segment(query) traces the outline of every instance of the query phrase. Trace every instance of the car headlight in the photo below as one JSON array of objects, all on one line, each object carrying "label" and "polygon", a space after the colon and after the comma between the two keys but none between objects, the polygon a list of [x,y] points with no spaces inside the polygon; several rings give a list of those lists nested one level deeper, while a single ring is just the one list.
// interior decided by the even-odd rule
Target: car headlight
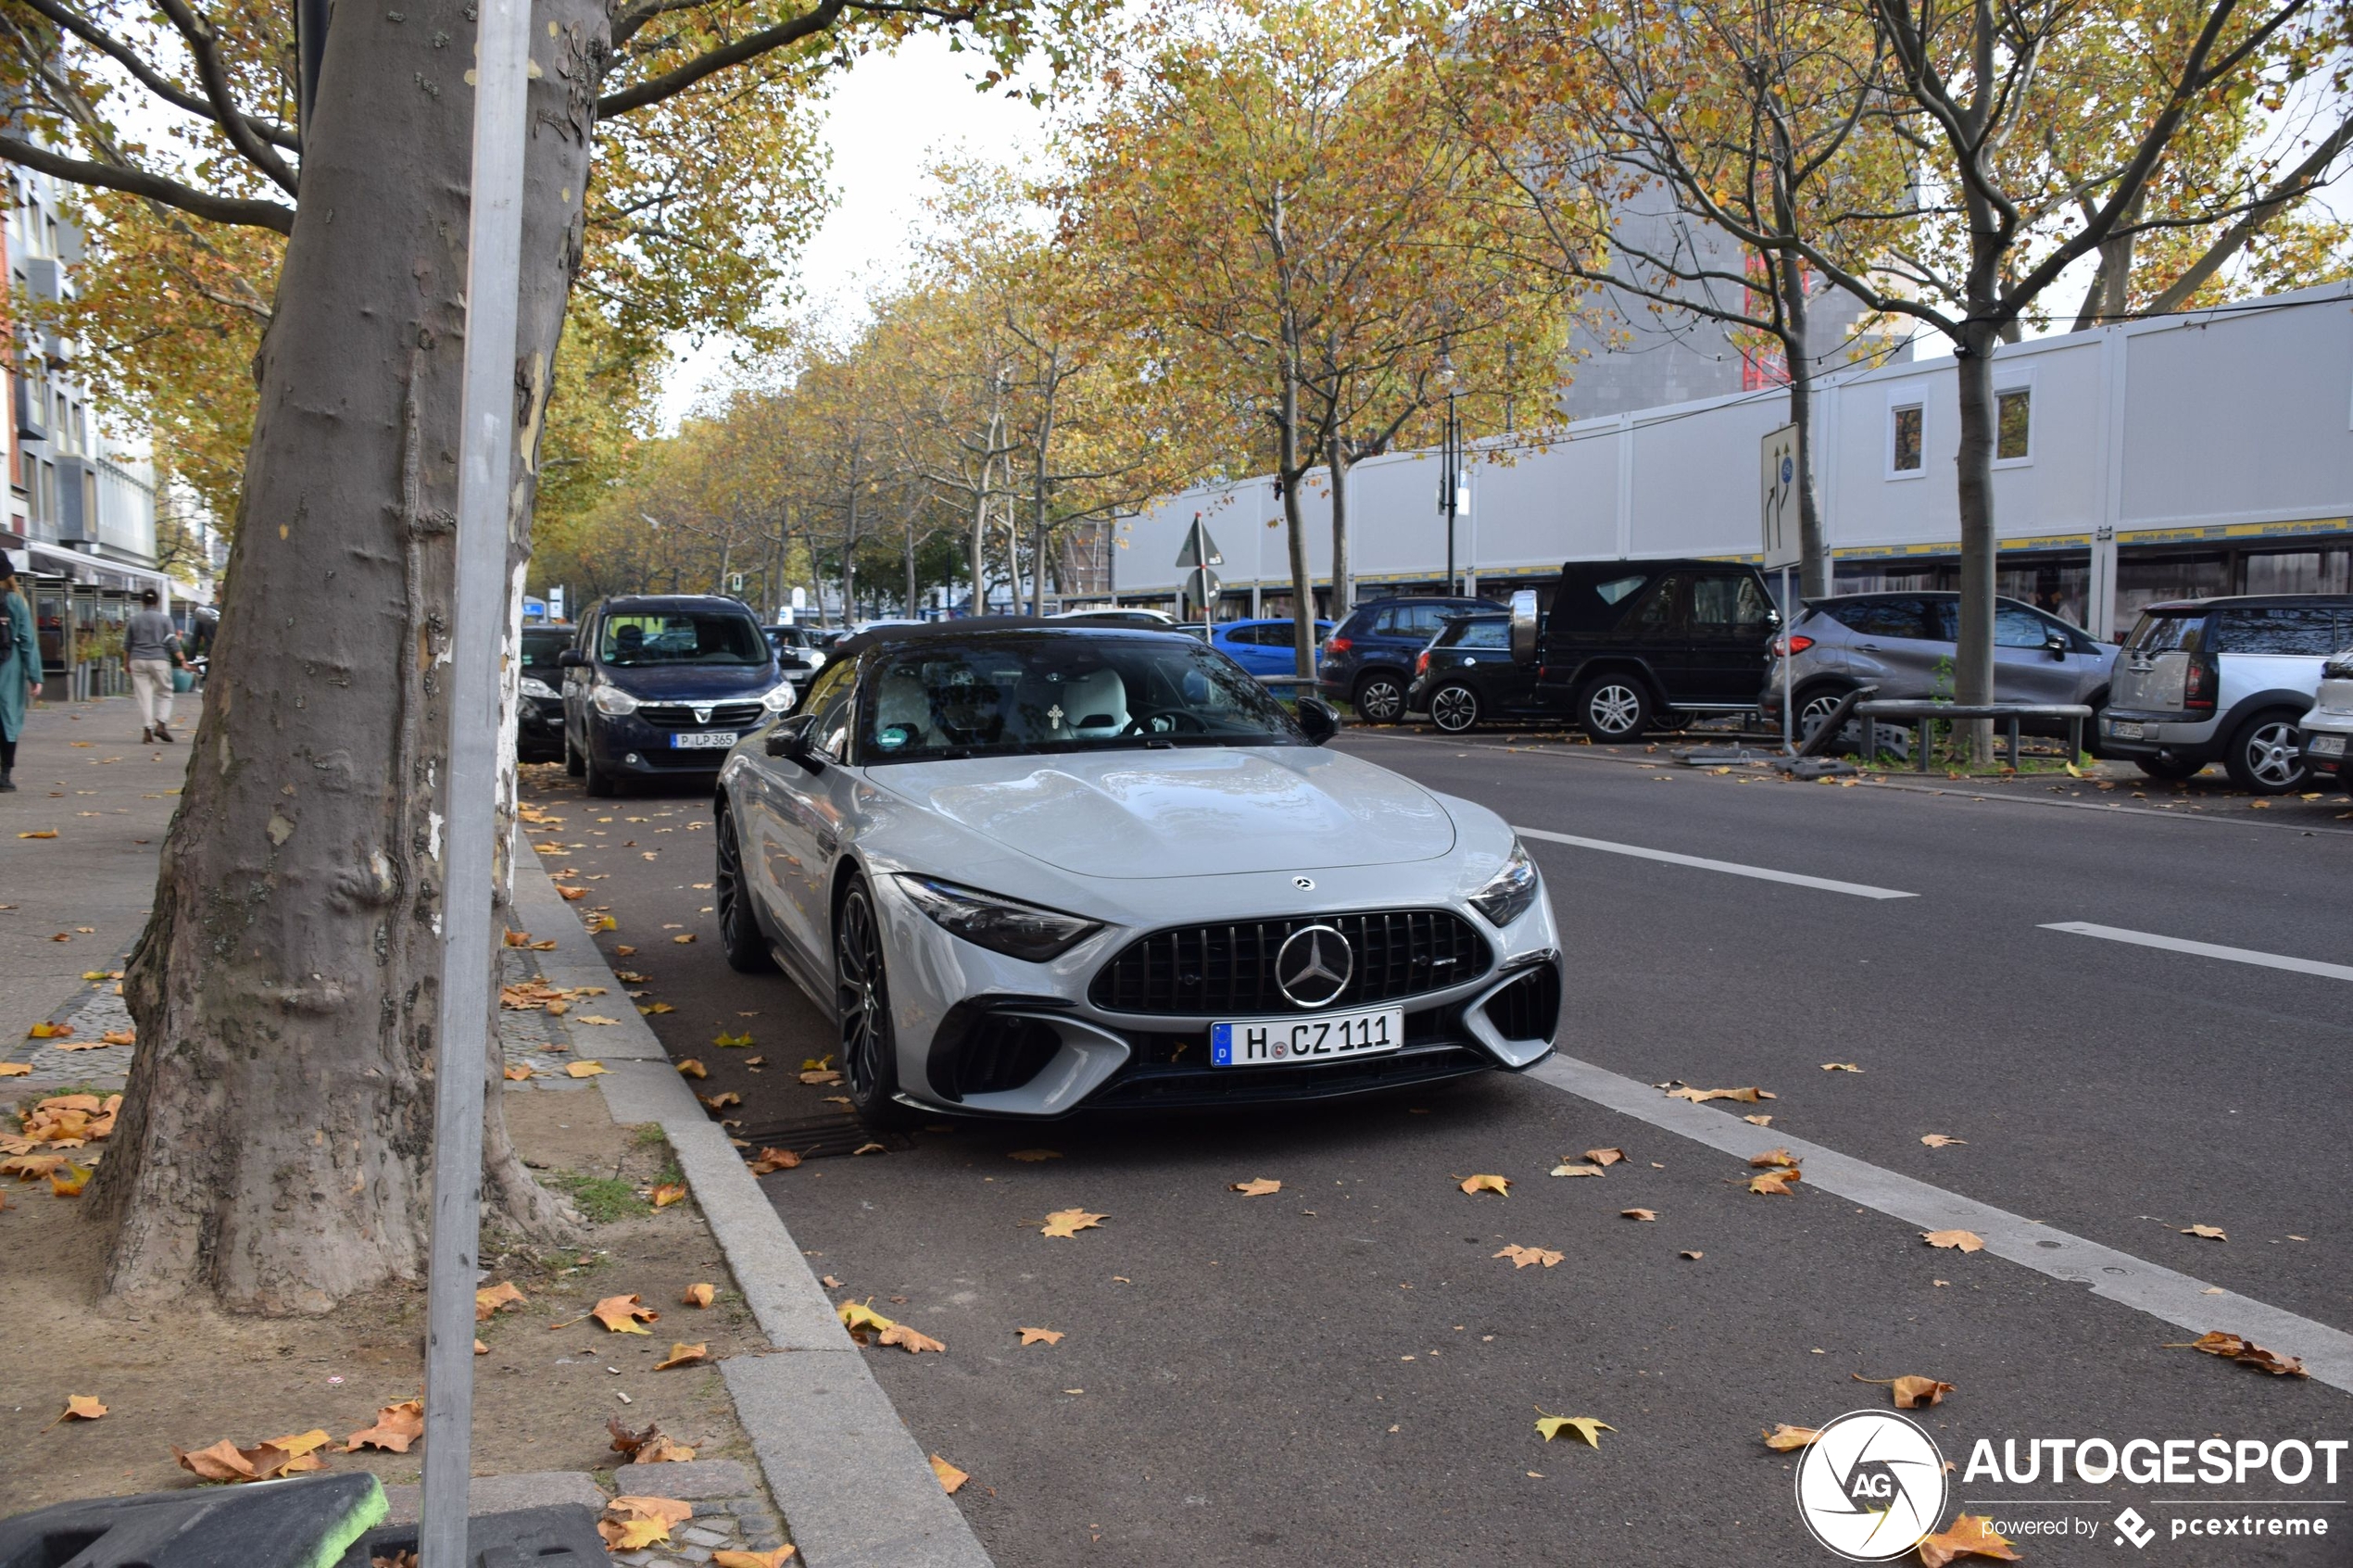
[{"label": "car headlight", "polygon": [[1541,886],[1539,873],[1524,847],[1515,837],[1512,851],[1503,870],[1468,900],[1498,929],[1506,927],[1527,911],[1536,899]]},{"label": "car headlight", "polygon": [[557,699],[560,696],[555,689],[535,677],[525,675],[520,680],[520,691],[522,696],[537,698]]},{"label": "car headlight", "polygon": [[632,714],[639,705],[638,700],[629,694],[615,686],[600,683],[592,689],[592,702],[598,711],[609,716],[619,717]]},{"label": "car headlight", "polygon": [[763,695],[761,700],[762,708],[770,714],[780,714],[789,710],[795,704],[797,697],[793,687],[787,683],[781,683]]},{"label": "car headlight", "polygon": [[900,873],[895,880],[909,898],[939,927],[978,946],[1031,962],[1043,962],[1057,957],[1101,927],[1101,922],[930,878]]}]

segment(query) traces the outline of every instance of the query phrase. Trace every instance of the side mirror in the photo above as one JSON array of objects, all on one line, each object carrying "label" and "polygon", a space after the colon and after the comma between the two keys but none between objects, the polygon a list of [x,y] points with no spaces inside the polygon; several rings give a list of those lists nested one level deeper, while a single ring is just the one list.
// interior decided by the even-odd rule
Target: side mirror
[{"label": "side mirror", "polygon": [[763,741],[764,753],[769,757],[786,759],[812,772],[821,771],[823,763],[816,759],[809,742],[809,728],[815,715],[803,714],[781,720],[770,728]]},{"label": "side mirror", "polygon": [[2052,633],[2046,637],[2045,646],[2054,659],[2062,659],[2071,651],[2072,645],[2067,637],[2057,633]]},{"label": "side mirror", "polygon": [[588,667],[589,659],[576,649],[566,648],[560,651],[556,663],[560,670]]},{"label": "side mirror", "polygon": [[1312,744],[1321,746],[1337,734],[1343,724],[1336,709],[1321,698],[1314,696],[1302,696],[1296,700],[1295,717],[1302,730]]},{"label": "side mirror", "polygon": [[1510,648],[1515,663],[1531,664],[1537,661],[1539,626],[1538,596],[1535,591],[1523,589],[1513,592],[1510,602]]}]

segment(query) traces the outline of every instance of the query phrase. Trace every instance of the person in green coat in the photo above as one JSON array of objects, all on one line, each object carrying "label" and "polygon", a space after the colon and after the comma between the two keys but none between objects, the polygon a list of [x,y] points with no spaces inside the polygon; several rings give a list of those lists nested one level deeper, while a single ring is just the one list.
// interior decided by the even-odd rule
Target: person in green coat
[{"label": "person in green coat", "polygon": [[14,562],[6,551],[0,551],[0,793],[16,791],[12,777],[18,744],[29,702],[40,696],[42,666],[32,612],[17,582]]}]

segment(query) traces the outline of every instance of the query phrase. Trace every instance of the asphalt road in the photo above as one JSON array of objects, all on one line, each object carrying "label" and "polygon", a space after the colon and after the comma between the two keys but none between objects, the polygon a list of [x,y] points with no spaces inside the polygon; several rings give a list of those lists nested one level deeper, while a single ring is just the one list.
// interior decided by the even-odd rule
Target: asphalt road
[{"label": "asphalt road", "polygon": [[[972,1474],[958,1500],[1001,1564],[1826,1563],[1791,1501],[1793,1456],[1767,1449],[1759,1429],[1888,1403],[1854,1379],[1927,1374],[1957,1388],[1921,1418],[1949,1461],[1966,1466],[1979,1438],[2353,1438],[2347,1394],[2167,1347],[2189,1332],[2012,1261],[1927,1248],[1916,1226],[1801,1182],[1787,1198],[1750,1195],[1744,1160],[1530,1077],[1494,1077],[1409,1099],[1245,1114],[1076,1119],[1042,1128],[940,1123],[889,1154],[813,1159],[762,1184],[836,1290],[945,1340],[946,1355],[868,1354],[918,1441]],[[2348,980],[2045,929],[2070,921],[2326,963],[2353,962],[2344,933],[2353,845],[2342,797],[2267,808],[2208,788],[2145,800],[2065,784],[1902,790],[1754,782],[1529,743],[1354,732],[1337,743],[1537,831],[1917,896],[1885,898],[1531,838],[1562,924],[1572,975],[1562,1052],[1634,1082],[1769,1089],[1759,1151],[1788,1134],[2341,1330],[2353,1330],[2352,1160],[2343,1136],[2353,991]],[[788,982],[728,971],[710,916],[708,802],[689,796],[587,802],[557,770],[533,770],[535,795],[565,825],[538,834],[616,916],[606,952],[638,974],[673,1057],[700,1059],[748,1132],[837,1111],[794,1071],[832,1046]],[[2337,1483],[2061,1486],[1952,1474],[1952,1512],[2072,1523],[2074,1537],[2017,1536],[2027,1562],[2353,1562],[2353,1458]],[[2172,1537],[2177,1521],[2327,1517],[2327,1537]],[[1601,1448],[1539,1437],[1538,1414],[1598,1417]],[[1597,1147],[1628,1154],[1602,1178],[1552,1179],[1554,1164]],[[1046,1213],[1076,1206],[1107,1217],[1070,1240],[1039,1235]],[[2129,1504],[2158,1531],[2144,1552],[2120,1541],[2109,1523]],[[1560,1264],[1517,1269],[1492,1255],[1508,1243],[1559,1250]],[[1509,1176],[1511,1197],[1466,1196],[1456,1183],[1477,1173]],[[1019,1345],[1020,1326],[1060,1331],[1059,1344]],[[1243,1198],[1229,1184],[1264,1176],[1281,1191]]]}]

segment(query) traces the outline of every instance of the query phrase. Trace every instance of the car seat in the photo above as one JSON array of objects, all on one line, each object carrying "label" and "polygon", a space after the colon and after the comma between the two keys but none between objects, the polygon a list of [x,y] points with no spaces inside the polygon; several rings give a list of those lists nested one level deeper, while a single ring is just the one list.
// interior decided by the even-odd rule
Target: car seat
[{"label": "car seat", "polygon": [[876,686],[875,733],[879,743],[893,731],[903,732],[903,738],[887,748],[895,750],[922,746],[927,743],[931,709],[923,681],[912,671],[898,667],[886,672]]},{"label": "car seat", "polygon": [[1064,701],[1068,715],[1066,723],[1072,734],[1084,739],[1113,738],[1124,733],[1130,720],[1125,683],[1116,670],[1108,666],[1086,672],[1068,683]]}]

